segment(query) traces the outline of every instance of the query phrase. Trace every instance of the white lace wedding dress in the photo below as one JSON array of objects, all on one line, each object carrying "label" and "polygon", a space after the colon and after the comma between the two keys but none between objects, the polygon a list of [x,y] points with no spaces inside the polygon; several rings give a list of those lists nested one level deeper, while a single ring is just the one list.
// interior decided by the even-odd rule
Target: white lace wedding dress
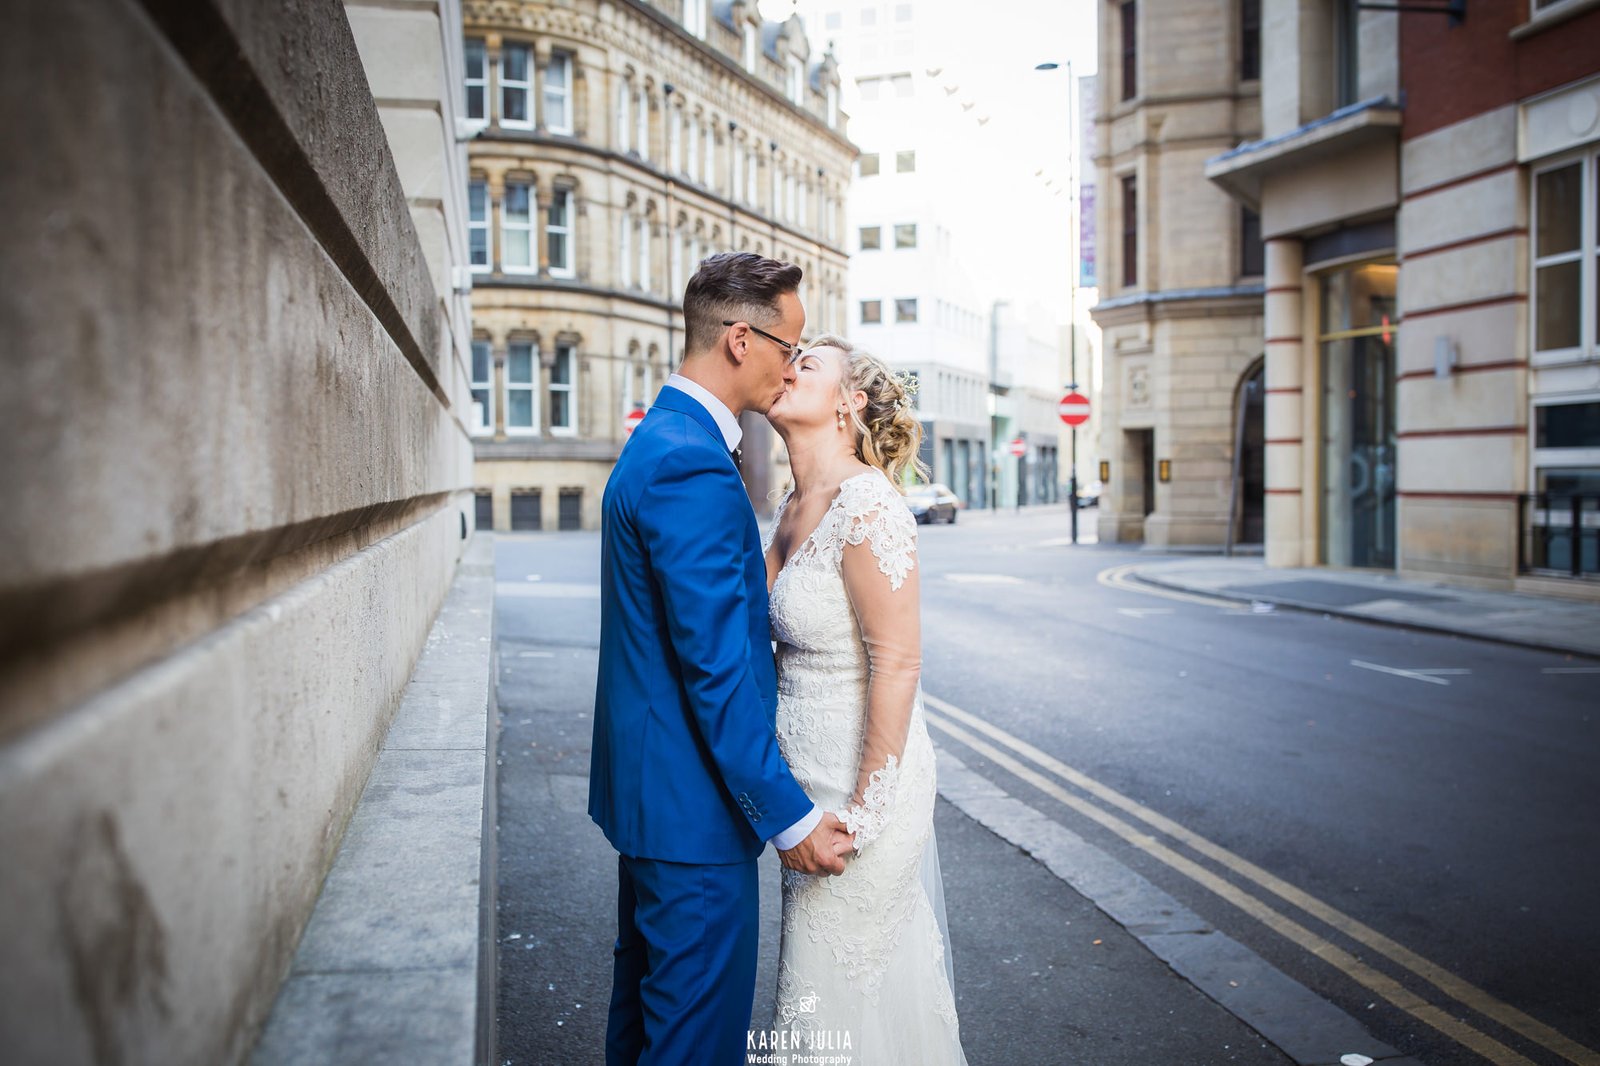
[{"label": "white lace wedding dress", "polygon": [[[881,473],[873,471],[846,480],[813,533],[790,557],[773,581],[771,615],[778,670],[777,734],[780,748],[796,778],[817,804],[839,815],[856,835],[857,850],[841,876],[819,877],[783,869],[781,946],[774,1031],[792,1033],[790,1048],[831,1048],[855,1066],[963,1064],[934,832],[935,765],[918,682],[920,640],[915,583],[917,526],[901,495]],[[767,550],[790,497],[786,494],[762,547]]]}]

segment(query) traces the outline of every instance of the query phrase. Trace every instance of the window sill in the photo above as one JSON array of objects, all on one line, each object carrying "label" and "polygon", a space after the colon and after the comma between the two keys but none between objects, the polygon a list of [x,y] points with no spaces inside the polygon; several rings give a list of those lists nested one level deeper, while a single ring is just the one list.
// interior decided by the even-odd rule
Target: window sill
[{"label": "window sill", "polygon": [[1512,29],[1508,35],[1514,41],[1523,40],[1567,21],[1577,16],[1600,8],[1600,0],[1570,0],[1570,2],[1558,8],[1535,14],[1526,22]]}]

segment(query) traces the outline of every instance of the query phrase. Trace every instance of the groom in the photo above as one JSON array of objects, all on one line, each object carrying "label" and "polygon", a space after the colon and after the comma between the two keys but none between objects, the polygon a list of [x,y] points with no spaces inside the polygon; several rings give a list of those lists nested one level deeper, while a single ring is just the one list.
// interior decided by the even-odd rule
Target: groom
[{"label": "groom", "polygon": [[851,841],[838,819],[814,806],[785,765],[775,739],[775,669],[771,650],[765,568],[757,525],[736,465],[742,411],[766,411],[791,381],[806,314],[798,298],[800,268],[749,253],[725,253],[706,258],[685,289],[685,358],[621,453],[604,494],[601,593],[602,616],[589,811],[619,854],[618,925],[606,1052],[607,1064],[743,1064],[757,962],[757,857],[771,839],[786,867],[812,874],[840,874]]}]

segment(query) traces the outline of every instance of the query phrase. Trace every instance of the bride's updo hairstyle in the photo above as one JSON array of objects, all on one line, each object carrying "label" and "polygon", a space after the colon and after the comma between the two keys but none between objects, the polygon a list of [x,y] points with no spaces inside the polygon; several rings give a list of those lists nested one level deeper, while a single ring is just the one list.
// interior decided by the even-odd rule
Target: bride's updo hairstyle
[{"label": "bride's updo hairstyle", "polygon": [[863,462],[882,471],[894,485],[904,491],[902,480],[908,470],[927,481],[930,474],[918,455],[922,432],[920,423],[913,411],[914,380],[896,375],[882,360],[835,335],[824,334],[808,342],[806,348],[829,347],[842,352],[841,392],[847,401],[857,390],[866,394],[866,405],[858,412],[851,408],[856,454]]}]

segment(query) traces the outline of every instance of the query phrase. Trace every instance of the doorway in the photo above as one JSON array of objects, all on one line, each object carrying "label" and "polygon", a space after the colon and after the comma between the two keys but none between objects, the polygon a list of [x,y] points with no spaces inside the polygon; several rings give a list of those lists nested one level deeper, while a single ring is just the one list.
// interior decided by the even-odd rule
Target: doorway
[{"label": "doorway", "polygon": [[1256,361],[1243,379],[1236,396],[1238,414],[1236,444],[1238,450],[1235,525],[1238,543],[1263,545],[1265,537],[1264,499],[1265,493],[1264,358]]},{"label": "doorway", "polygon": [[1398,267],[1390,262],[1364,264],[1322,277],[1319,346],[1321,380],[1322,561],[1331,566],[1394,568],[1396,561],[1396,432],[1394,382],[1395,297]]}]

